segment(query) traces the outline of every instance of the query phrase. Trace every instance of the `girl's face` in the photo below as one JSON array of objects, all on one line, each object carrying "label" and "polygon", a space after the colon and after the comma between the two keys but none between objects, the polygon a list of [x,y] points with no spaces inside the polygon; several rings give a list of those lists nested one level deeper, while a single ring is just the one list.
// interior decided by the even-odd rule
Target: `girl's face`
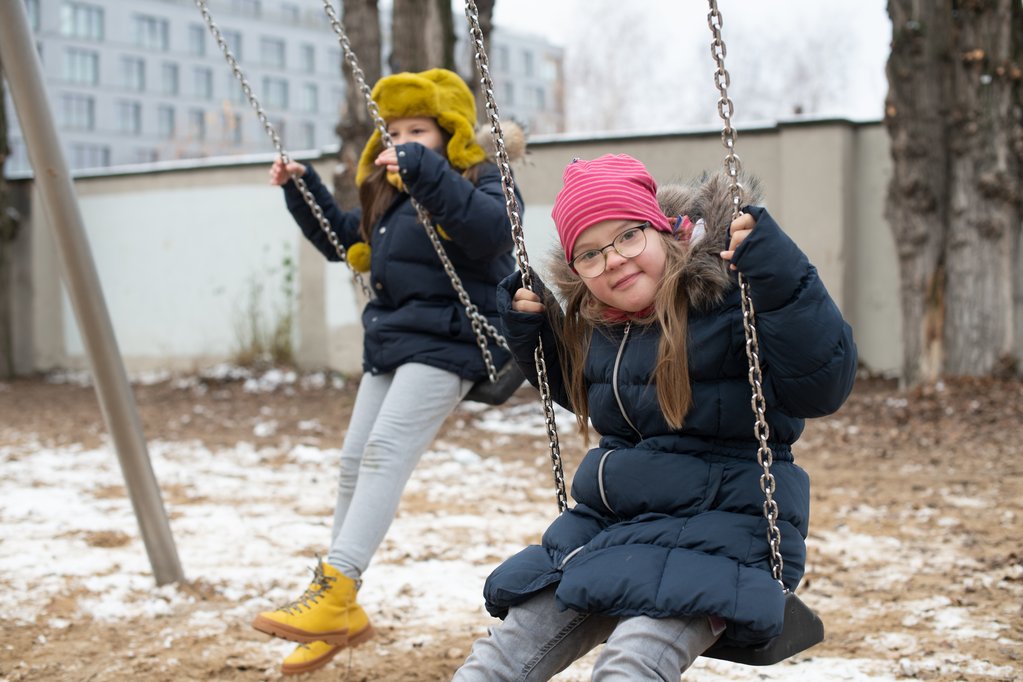
[{"label": "girl's face", "polygon": [[430,149],[437,151],[442,151],[443,145],[443,137],[442,130],[435,119],[430,117],[410,117],[394,119],[387,122],[387,130],[395,145],[412,142],[416,142]]},{"label": "girl's face", "polygon": [[610,245],[623,233],[640,225],[641,221],[616,219],[599,222],[583,231],[575,242],[572,253],[576,256],[592,249],[602,249],[606,260],[605,271],[594,277],[581,279],[592,295],[605,304],[626,312],[638,312],[652,305],[665,269],[666,255],[660,234],[652,228],[645,229],[642,236],[647,242],[642,252],[630,258],[623,257]]}]

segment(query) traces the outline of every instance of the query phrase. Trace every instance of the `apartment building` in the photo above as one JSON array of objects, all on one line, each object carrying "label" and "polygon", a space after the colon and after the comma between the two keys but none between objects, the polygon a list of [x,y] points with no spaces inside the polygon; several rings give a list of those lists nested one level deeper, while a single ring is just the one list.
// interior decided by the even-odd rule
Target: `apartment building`
[{"label": "apartment building", "polygon": [[[71,169],[100,168],[171,160],[273,151],[272,144],[192,0],[24,0],[43,66],[45,87]],[[322,149],[338,143],[334,129],[344,96],[344,83],[340,75],[341,49],[319,3],[282,0],[209,0],[209,10],[253,91],[288,150]],[[560,131],[565,126],[561,95],[561,49],[536,36],[494,31],[491,63],[503,115],[524,123],[532,133]],[[8,95],[10,157],[5,168],[9,174],[30,170],[26,146]]]}]

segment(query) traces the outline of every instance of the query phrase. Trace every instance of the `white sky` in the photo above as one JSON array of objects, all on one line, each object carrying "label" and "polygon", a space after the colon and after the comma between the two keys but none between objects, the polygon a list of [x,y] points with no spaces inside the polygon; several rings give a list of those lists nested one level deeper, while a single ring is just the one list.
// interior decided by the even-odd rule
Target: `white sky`
[{"label": "white sky", "polygon": [[[639,111],[630,124],[638,128],[655,128],[683,124],[709,123],[716,112],[706,3],[671,0],[644,0],[632,4],[611,0],[496,0],[494,26],[541,34],[565,48],[570,129],[580,107],[615,106],[593,98],[601,83],[624,91],[613,102],[631,102]],[[787,0],[778,3],[761,0],[721,0],[724,38],[728,51],[725,64],[732,78],[731,94],[736,106],[736,120],[787,118],[797,104],[811,116],[835,116],[873,120],[881,118],[887,84],[884,72],[891,32],[885,0]],[[598,80],[594,85],[579,82],[583,62],[600,72],[632,81],[628,87]],[[628,124],[628,118],[620,116],[617,125]],[[695,112],[689,103],[695,100],[700,103]]]}]

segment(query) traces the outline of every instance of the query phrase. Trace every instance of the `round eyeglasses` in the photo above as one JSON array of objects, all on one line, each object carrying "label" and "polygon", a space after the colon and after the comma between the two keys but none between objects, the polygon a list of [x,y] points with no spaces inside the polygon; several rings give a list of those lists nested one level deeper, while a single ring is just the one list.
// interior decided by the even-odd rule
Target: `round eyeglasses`
[{"label": "round eyeglasses", "polygon": [[584,278],[594,278],[602,274],[606,270],[607,256],[607,249],[612,248],[623,258],[633,258],[639,255],[645,250],[646,238],[644,230],[651,226],[648,221],[637,226],[631,227],[616,236],[612,242],[600,248],[587,250],[575,256],[569,263],[570,267],[579,275]]}]

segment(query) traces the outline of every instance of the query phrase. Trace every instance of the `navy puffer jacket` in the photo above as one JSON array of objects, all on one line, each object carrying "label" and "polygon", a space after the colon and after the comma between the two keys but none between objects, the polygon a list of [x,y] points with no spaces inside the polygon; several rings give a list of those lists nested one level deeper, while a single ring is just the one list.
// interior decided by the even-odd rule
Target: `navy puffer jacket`
[{"label": "navy puffer jacket", "polygon": [[[543,535],[542,545],[529,547],[501,564],[485,582],[487,610],[499,617],[546,586],[557,583],[556,598],[562,607],[611,615],[665,617],[703,614],[720,616],[729,623],[724,638],[737,645],[757,644],[781,633],[784,595],[771,575],[752,410],[739,291],[718,258],[723,236],[710,233],[693,248],[691,284],[695,293],[689,319],[689,363],[694,403],[681,429],[670,429],[659,409],[652,377],[660,333],[658,325],[618,325],[595,330],[584,370],[592,426],[600,435],[599,446],[587,452],[574,476],[570,492],[577,505],[556,519]],[[791,446],[801,434],[805,418],[826,415],[840,407],[853,386],[857,354],[850,330],[808,259],[762,208],[750,207],[758,225],[732,258],[750,283],[757,319],[778,507],[785,585],[794,590],[803,576],[809,512],[809,476],[793,462]],[[508,342],[528,377],[535,377],[532,361],[536,339],[542,333],[553,397],[568,408],[552,330],[546,316],[512,311],[510,298],[522,281],[518,272],[501,283],[499,304]]]},{"label": "navy puffer jacket", "polygon": [[[441,240],[472,302],[491,323],[497,325],[496,285],[514,269],[511,230],[497,166],[485,164],[475,185],[468,181],[441,156],[417,143],[397,145],[402,179],[409,193],[401,193],[373,228],[371,244],[370,286],[375,296],[363,310],[364,341],[363,370],[374,374],[392,371],[404,363],[416,362],[438,367],[475,382],[487,375],[470,321],[413,207],[410,194],[426,209],[446,237]],[[360,240],[359,227],[361,210],[342,211],[313,168],[309,165],[303,178],[346,249]],[[331,261],[339,260],[337,253],[292,181],[284,186],[287,206],[306,237]],[[509,355],[488,338],[496,366],[503,364]]]}]

